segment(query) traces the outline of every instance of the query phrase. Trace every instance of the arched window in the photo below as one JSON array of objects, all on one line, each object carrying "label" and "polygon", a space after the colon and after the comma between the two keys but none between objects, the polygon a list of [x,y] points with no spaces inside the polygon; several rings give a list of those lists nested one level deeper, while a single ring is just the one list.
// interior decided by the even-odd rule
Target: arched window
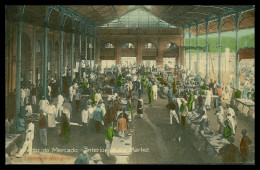
[{"label": "arched window", "polygon": [[122,47],[122,49],[135,49],[135,46],[131,43],[125,43]]},{"label": "arched window", "polygon": [[106,43],[104,47],[105,48],[114,48],[114,45],[110,43]]},{"label": "arched window", "polygon": [[144,49],[149,49],[147,50],[152,49],[157,49],[157,46],[153,43],[147,43],[146,45],[145,43]]},{"label": "arched window", "polygon": [[165,48],[165,49],[178,50],[179,47],[175,44],[173,43],[168,43]]}]

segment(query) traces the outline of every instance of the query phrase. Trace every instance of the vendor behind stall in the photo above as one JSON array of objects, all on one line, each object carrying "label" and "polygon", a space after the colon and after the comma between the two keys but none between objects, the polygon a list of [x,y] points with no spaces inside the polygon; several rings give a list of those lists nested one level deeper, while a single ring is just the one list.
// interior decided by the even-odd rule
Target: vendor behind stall
[{"label": "vendor behind stall", "polygon": [[188,111],[192,111],[193,109],[194,95],[192,90],[191,90],[188,103]]}]

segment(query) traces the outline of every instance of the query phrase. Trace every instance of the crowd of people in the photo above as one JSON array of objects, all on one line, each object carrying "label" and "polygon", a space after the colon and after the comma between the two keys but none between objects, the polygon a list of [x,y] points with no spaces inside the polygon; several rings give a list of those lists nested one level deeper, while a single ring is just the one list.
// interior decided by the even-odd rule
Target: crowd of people
[{"label": "crowd of people", "polygon": [[[133,103],[136,103],[136,112],[141,119],[143,116],[144,104],[143,95],[147,95],[149,104],[157,100],[158,84],[152,79],[154,72],[148,79],[147,72],[156,71],[154,66],[147,71],[144,66],[138,67],[136,74],[131,74],[131,69],[127,69],[115,66],[111,66],[111,78],[109,82],[107,72],[102,78],[98,71],[94,71],[89,74],[83,72],[82,78],[76,77],[72,83],[68,86],[68,81],[64,81],[63,89],[57,88],[57,82],[53,77],[49,83],[47,96],[41,95],[42,93],[37,90],[35,85],[21,89],[21,111],[16,122],[16,128],[17,132],[22,134],[24,142],[16,157],[22,157],[28,147],[30,155],[32,148],[32,142],[34,138],[34,123],[29,118],[37,116],[33,113],[39,113],[38,120],[38,124],[40,140],[40,145],[44,147],[48,146],[48,131],[57,127],[58,123],[59,135],[62,139],[62,144],[66,144],[70,142],[71,128],[71,120],[79,114],[80,120],[74,119],[78,123],[83,125],[83,131],[91,127],[100,135],[101,129],[105,129],[105,135],[106,155],[110,157],[110,150],[114,135],[123,136],[129,132],[130,126],[129,116],[133,116],[134,111]],[[230,145],[222,148],[220,153],[223,154],[223,162],[235,162],[228,156],[230,147],[236,148],[232,143],[236,134],[237,123],[235,111],[227,103],[227,109],[223,109],[223,101],[230,100],[232,86],[219,84],[215,81],[202,78],[200,74],[195,75],[190,71],[179,65],[178,65],[172,73],[163,76],[167,79],[168,87],[167,98],[168,96],[168,105],[166,106],[170,111],[170,124],[173,124],[173,117],[180,126],[176,134],[174,140],[181,142],[183,131],[186,127],[187,115],[191,112],[196,110],[200,115],[197,121],[201,124],[200,129],[205,132],[209,131],[210,123],[207,114],[207,110],[211,110],[212,101],[213,102],[219,127],[217,131],[230,141]],[[87,146],[84,146],[82,151],[76,159],[75,164],[88,164],[92,162],[102,163],[97,154],[92,158],[95,160],[90,159],[87,152]],[[246,136],[246,130],[243,130],[243,138],[240,146],[240,152],[244,162],[247,159],[248,145],[253,142]],[[112,89],[107,93],[106,87],[110,87]],[[238,153],[239,149],[232,149]],[[7,119],[8,126],[10,124]]]},{"label": "crowd of people", "polygon": [[[223,163],[238,163],[242,158],[242,162],[246,162],[248,154],[248,145],[253,142],[246,136],[247,130],[243,128],[242,133],[243,137],[240,144],[240,148],[234,145],[234,141],[238,124],[235,110],[231,106],[230,102],[233,98],[230,98],[232,91],[236,91],[236,89],[232,88],[228,85],[223,85],[219,84],[211,79],[210,78],[210,82],[206,77],[202,78],[200,74],[194,74],[188,70],[183,67],[179,65],[175,69],[174,74],[169,74],[168,77],[164,76],[167,80],[169,85],[167,94],[168,100],[168,105],[166,106],[170,111],[170,124],[174,124],[173,123],[172,119],[175,118],[175,123],[180,125],[179,129],[175,135],[174,142],[177,138],[181,142],[182,133],[185,128],[187,119],[187,114],[191,114],[194,112],[198,113],[199,115],[193,123],[200,124],[199,132],[206,134],[206,133],[211,134],[213,133],[210,126],[210,121],[207,115],[207,111],[214,109],[211,107],[213,104],[214,107],[218,125],[218,129],[217,133],[221,134],[223,137],[229,141],[228,145],[223,147],[220,151],[220,153],[223,157]],[[223,109],[223,104],[226,103],[226,110]],[[170,76],[176,76],[171,82],[172,77]],[[176,80],[179,84],[176,88]],[[172,81],[175,82],[171,85]],[[231,83],[234,81],[231,79]]]}]

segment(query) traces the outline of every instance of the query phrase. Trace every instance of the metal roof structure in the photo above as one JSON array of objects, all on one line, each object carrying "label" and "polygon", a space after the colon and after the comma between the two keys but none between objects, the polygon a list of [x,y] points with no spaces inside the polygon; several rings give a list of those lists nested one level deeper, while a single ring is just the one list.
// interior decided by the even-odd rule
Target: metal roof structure
[{"label": "metal roof structure", "polygon": [[[199,34],[205,34],[205,22],[208,21],[209,23],[209,33],[217,32],[218,28],[218,18],[221,17],[223,18],[222,24],[221,31],[227,31],[235,29],[234,16],[237,12],[241,13],[239,29],[250,28],[255,26],[255,5],[148,5],[150,6],[142,5],[134,5],[136,6],[128,5],[67,5],[59,6],[70,12],[75,13],[86,19],[89,23],[98,27],[109,23],[118,18],[126,14],[139,8],[146,11],[156,17],[165,22],[175,26],[181,29],[186,29],[191,27],[191,31],[194,36],[195,34],[195,25],[199,23]],[[44,24],[45,6],[41,5],[26,5],[24,13],[24,22],[35,24],[33,25],[43,26]],[[59,20],[60,20],[58,11],[56,11],[51,13],[50,20],[50,28],[59,30]],[[17,6],[8,6],[7,14],[9,19],[17,20],[18,17],[15,11],[17,11]],[[67,31],[71,30],[71,22],[66,21],[64,30]]]}]

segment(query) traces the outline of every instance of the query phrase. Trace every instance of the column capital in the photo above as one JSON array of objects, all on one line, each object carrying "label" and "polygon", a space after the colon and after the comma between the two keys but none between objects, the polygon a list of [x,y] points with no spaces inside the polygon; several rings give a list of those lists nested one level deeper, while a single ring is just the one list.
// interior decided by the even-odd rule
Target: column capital
[{"label": "column capital", "polygon": [[234,18],[235,28],[238,29],[239,27],[239,20],[241,16],[241,12],[239,11],[237,12],[236,13]]},{"label": "column capital", "polygon": [[222,16],[218,16],[218,32],[221,32],[222,21],[223,17]]}]

